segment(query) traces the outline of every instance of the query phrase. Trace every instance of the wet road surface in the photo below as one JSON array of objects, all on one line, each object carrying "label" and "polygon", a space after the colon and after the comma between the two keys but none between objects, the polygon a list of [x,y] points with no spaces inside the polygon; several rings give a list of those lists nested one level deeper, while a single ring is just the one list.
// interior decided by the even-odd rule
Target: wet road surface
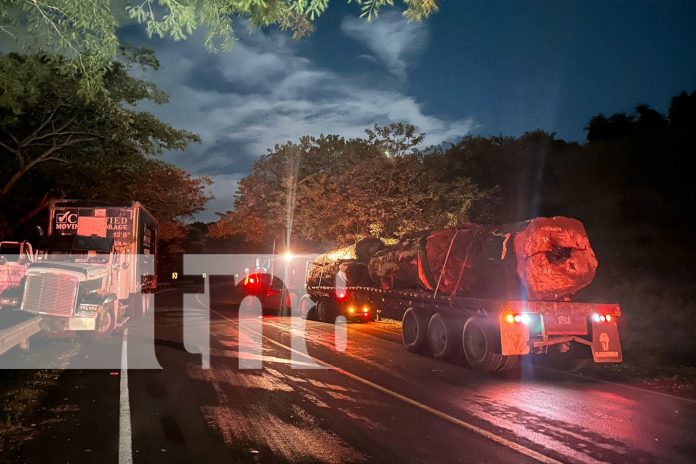
[{"label": "wet road surface", "polygon": [[[623,462],[627,463],[690,462],[696,452],[696,401],[525,365],[503,376],[478,373],[465,367],[406,352],[401,345],[398,323],[347,324],[345,342],[333,325],[286,317],[240,318],[235,307],[214,298],[210,315],[210,369],[202,368],[202,355],[188,353],[182,342],[182,290],[171,290],[157,295],[156,353],[163,370],[129,370],[126,388],[128,415],[124,421],[123,371],[65,371],[56,386],[47,395],[36,419],[36,433],[7,462],[330,462],[454,462],[468,463],[491,462]],[[109,339],[119,354],[124,336]],[[206,323],[207,306],[200,299],[201,324]],[[138,337],[137,327],[131,327],[128,337]],[[90,347],[83,347],[76,357],[85,356]],[[240,369],[240,363],[261,368]]]}]

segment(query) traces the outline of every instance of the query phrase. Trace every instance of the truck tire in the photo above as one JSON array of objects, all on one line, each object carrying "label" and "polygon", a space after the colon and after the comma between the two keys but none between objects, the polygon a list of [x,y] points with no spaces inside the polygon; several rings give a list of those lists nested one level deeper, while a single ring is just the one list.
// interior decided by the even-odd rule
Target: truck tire
[{"label": "truck tire", "polygon": [[316,304],[308,294],[306,294],[301,297],[298,307],[299,314],[303,319],[312,320],[316,317]]},{"label": "truck tire", "polygon": [[402,318],[402,340],[403,344],[408,351],[415,353],[420,353],[424,352],[427,346],[427,334],[428,320],[426,315],[421,312],[417,311],[413,308],[408,308]]},{"label": "truck tire", "polygon": [[519,359],[519,355],[503,355],[503,361],[497,371],[498,372],[506,372],[511,370],[517,366]]},{"label": "truck tire", "polygon": [[90,340],[100,339],[105,338],[113,334],[116,326],[116,319],[113,302],[109,302],[103,306],[101,311],[97,316],[95,331],[80,331],[80,334]]},{"label": "truck tire", "polygon": [[462,332],[462,346],[467,361],[471,367],[483,372],[494,372],[499,370],[503,366],[506,357],[500,353],[500,345],[499,338],[493,329],[483,324],[481,320],[471,316],[464,325]]},{"label": "truck tire", "polygon": [[322,322],[329,323],[334,323],[338,313],[335,302],[328,298],[321,298],[317,303],[317,308],[316,308],[318,320]]},{"label": "truck tire", "polygon": [[427,332],[428,344],[430,351],[434,358],[442,360],[450,359],[456,356],[461,350],[460,336],[462,328],[461,322],[451,317],[444,316],[440,313],[435,313],[430,319]]}]

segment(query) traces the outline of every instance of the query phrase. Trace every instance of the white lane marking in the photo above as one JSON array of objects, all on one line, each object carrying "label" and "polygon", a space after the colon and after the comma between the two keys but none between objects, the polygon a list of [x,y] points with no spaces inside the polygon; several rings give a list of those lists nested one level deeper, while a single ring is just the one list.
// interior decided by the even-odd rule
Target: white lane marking
[{"label": "white lane marking", "polygon": [[[452,423],[484,437],[494,442],[504,446],[545,464],[562,464],[562,462],[552,458],[486,430],[431,407],[373,382],[322,360],[313,357],[305,353],[294,349],[275,340],[262,333],[256,332],[260,336],[275,345],[289,350],[316,362],[349,378],[379,391],[419,409],[420,409],[448,422]],[[235,324],[238,322],[216,311],[211,309],[210,311]],[[249,332],[255,332],[253,329],[246,328]]]},{"label": "white lane marking", "polygon": [[119,464],[133,464],[132,449],[131,419],[129,397],[128,382],[127,341],[128,329],[126,328],[123,333],[121,360],[120,394],[119,405],[119,451],[118,460]]}]

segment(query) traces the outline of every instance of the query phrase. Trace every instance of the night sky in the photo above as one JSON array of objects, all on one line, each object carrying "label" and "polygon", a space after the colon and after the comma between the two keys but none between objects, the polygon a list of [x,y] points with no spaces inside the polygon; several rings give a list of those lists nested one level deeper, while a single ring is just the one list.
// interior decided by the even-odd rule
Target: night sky
[{"label": "night sky", "polygon": [[359,136],[366,127],[398,121],[411,122],[428,134],[427,144],[439,144],[469,134],[519,135],[535,128],[553,132],[561,139],[584,141],[583,128],[593,114],[629,111],[640,102],[666,112],[669,98],[682,90],[696,90],[696,0],[487,0],[443,0],[440,12],[425,23],[407,24],[398,12],[386,10],[372,25],[358,18],[357,7],[333,0],[329,11],[319,20],[314,34],[298,42],[279,31],[248,32],[243,22],[237,26],[239,41],[232,52],[212,55],[205,51],[199,36],[185,42],[147,40],[139,25],[121,28],[121,39],[155,49],[163,67],[148,76],[170,94],[170,103],[160,107],[146,107],[165,121],[200,134],[204,142],[182,153],[168,154],[165,158],[195,174],[213,175],[215,199],[201,219],[212,220],[214,211],[228,211],[237,180],[245,175],[256,158],[275,145],[307,134],[336,133],[346,136]]}]

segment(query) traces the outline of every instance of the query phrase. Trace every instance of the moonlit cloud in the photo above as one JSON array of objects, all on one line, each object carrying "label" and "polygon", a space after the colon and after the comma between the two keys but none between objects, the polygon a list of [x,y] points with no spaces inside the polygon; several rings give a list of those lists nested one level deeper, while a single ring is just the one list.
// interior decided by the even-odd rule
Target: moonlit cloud
[{"label": "moonlit cloud", "polygon": [[360,18],[352,17],[347,17],[342,21],[341,28],[348,36],[362,43],[378,57],[392,74],[401,80],[406,80],[408,60],[424,49],[427,44],[429,37],[428,29],[425,23],[407,22],[405,18],[397,12],[387,12],[370,23]]},{"label": "moonlit cloud", "polygon": [[[281,34],[256,31],[248,36],[243,36],[230,53],[209,55],[195,40],[173,44],[164,43],[157,51],[161,64],[160,70],[148,76],[170,94],[170,103],[162,106],[143,106],[168,123],[199,133],[203,142],[182,153],[173,152],[166,155],[167,160],[195,174],[210,175],[216,182],[213,191],[216,198],[200,218],[204,220],[214,219],[214,212],[230,210],[237,181],[248,172],[256,159],[274,145],[296,140],[303,135],[339,134],[345,137],[360,137],[368,127],[396,122],[412,123],[428,135],[427,144],[438,144],[467,134],[473,126],[472,119],[447,120],[425,113],[421,103],[392,85],[379,85],[384,76],[374,76],[377,84],[365,87],[360,79],[318,65],[299,54],[297,42],[289,40]],[[399,52],[393,56],[405,56]]]}]

